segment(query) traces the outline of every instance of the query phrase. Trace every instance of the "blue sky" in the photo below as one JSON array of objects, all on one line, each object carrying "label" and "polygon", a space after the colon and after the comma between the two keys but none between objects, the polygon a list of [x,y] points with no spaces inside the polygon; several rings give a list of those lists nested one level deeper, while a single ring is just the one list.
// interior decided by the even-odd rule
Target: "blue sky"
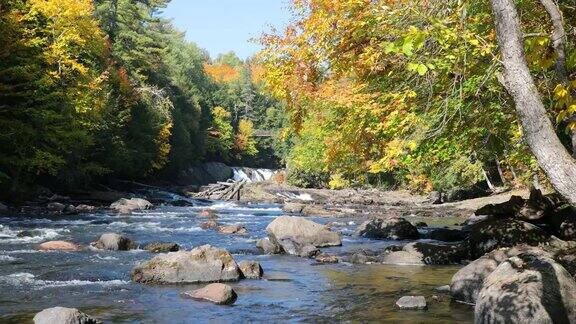
[{"label": "blue sky", "polygon": [[212,57],[233,50],[243,59],[255,54],[259,49],[258,45],[249,42],[250,38],[258,38],[263,31],[270,31],[270,24],[280,29],[288,22],[290,17],[286,0],[172,0],[169,5],[164,11],[164,17],[172,19],[175,26],[180,30],[186,32],[186,38],[209,51]]}]

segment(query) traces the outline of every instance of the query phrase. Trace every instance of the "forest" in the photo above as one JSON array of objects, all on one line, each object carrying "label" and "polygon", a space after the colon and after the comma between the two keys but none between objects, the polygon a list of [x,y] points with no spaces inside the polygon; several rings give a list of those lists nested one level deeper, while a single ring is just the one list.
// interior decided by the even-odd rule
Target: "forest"
[{"label": "forest", "polygon": [[168,178],[199,162],[216,160],[236,165],[267,166],[277,167],[281,160],[272,149],[275,139],[255,136],[256,131],[267,131],[280,128],[283,123],[280,102],[261,90],[261,66],[250,60],[242,61],[232,52],[213,59],[203,50],[184,39],[184,35],[158,14],[169,1],[159,0],[150,1],[112,0],[108,1],[74,0],[35,1],[7,0],[0,5],[0,139],[0,190],[3,196],[27,197],[36,185],[46,185],[62,189],[84,188],[114,178],[133,180]]}]

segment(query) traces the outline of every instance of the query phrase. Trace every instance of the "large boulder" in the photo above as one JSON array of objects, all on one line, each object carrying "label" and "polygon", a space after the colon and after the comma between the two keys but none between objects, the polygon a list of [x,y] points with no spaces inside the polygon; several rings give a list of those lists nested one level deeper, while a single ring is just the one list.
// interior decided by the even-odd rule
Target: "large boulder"
[{"label": "large boulder", "polygon": [[505,219],[489,220],[478,223],[471,227],[469,239],[470,249],[472,257],[476,258],[498,248],[506,247],[510,247],[522,244],[533,245],[535,246],[549,240],[550,236],[538,226],[519,220],[518,219]]},{"label": "large boulder", "polygon": [[493,251],[470,263],[458,271],[452,278],[450,288],[452,299],[459,302],[469,304],[475,304],[479,293],[484,283],[485,278],[489,276],[500,264],[510,258],[523,253],[527,252],[549,255],[538,247],[522,246],[517,247],[500,249]]},{"label": "large boulder", "polygon": [[484,284],[478,296],[475,308],[475,323],[576,323],[576,282],[563,267],[550,258],[540,254],[524,253],[508,259],[501,264],[485,279]]},{"label": "large boulder", "polygon": [[286,238],[277,242],[281,247],[282,251],[287,254],[298,256],[300,257],[311,258],[315,256],[320,252],[316,246],[312,244],[300,241],[294,240],[291,238]]},{"label": "large boulder", "polygon": [[132,272],[131,277],[133,281],[143,283],[169,284],[182,283],[221,282],[239,280],[241,275],[238,266],[229,252],[225,250],[216,248],[209,245],[205,245],[189,251],[185,251],[173,252],[159,255],[146,262],[135,267]]},{"label": "large boulder", "polygon": [[182,296],[189,298],[209,301],[216,304],[221,305],[227,305],[232,304],[237,300],[237,295],[233,288],[228,285],[220,283],[214,283],[210,284],[203,288],[188,292],[184,292]]},{"label": "large boulder", "polygon": [[264,272],[262,268],[258,262],[254,261],[249,261],[245,260],[238,263],[239,268],[243,278],[252,279],[260,279],[263,275]]},{"label": "large boulder", "polygon": [[45,251],[80,251],[82,248],[78,245],[74,243],[65,241],[50,241],[42,243],[38,246],[38,250]]},{"label": "large boulder", "polygon": [[378,218],[367,221],[361,224],[357,229],[357,234],[364,237],[378,239],[391,239],[395,240],[418,239],[420,235],[416,227],[406,220],[399,217],[391,217],[389,218]]},{"label": "large boulder", "polygon": [[125,251],[135,249],[138,245],[130,239],[126,237],[119,234],[113,233],[106,233],[102,234],[98,241],[92,243],[92,246],[98,249],[116,251]]},{"label": "large boulder", "polygon": [[34,324],[95,324],[99,322],[93,318],[79,311],[78,309],[61,307],[54,307],[52,308],[45,309],[35,315],[33,319]]},{"label": "large boulder", "polygon": [[281,246],[281,241],[288,239],[296,243],[303,245],[309,244],[316,247],[339,246],[341,245],[341,239],[339,234],[331,231],[324,226],[301,217],[286,216],[278,217],[267,226],[266,230],[271,242]]},{"label": "large boulder", "polygon": [[154,206],[148,201],[144,199],[139,198],[135,198],[127,199],[123,198],[115,202],[110,205],[110,209],[120,214],[130,214],[135,211],[140,211],[149,209]]},{"label": "large boulder", "polygon": [[446,242],[453,242],[462,241],[467,238],[467,233],[461,230],[442,228],[434,229],[428,232],[425,237],[429,239]]},{"label": "large boulder", "polygon": [[561,239],[566,240],[576,240],[576,207],[567,205],[562,207],[555,211],[554,215],[550,219],[550,224],[555,235]]}]

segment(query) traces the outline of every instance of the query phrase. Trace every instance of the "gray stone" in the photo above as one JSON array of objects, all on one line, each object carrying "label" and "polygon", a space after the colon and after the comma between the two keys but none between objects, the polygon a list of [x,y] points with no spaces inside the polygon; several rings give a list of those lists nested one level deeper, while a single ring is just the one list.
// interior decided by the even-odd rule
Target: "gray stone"
[{"label": "gray stone", "polygon": [[131,276],[133,281],[143,283],[169,284],[180,283],[221,282],[239,280],[241,274],[238,267],[231,254],[226,250],[215,248],[209,245],[205,245],[189,251],[172,252],[165,254],[161,254],[144,263],[137,266],[133,269]]},{"label": "gray stone", "polygon": [[490,220],[479,223],[471,227],[471,232],[468,240],[470,245],[470,253],[473,258],[477,258],[493,250],[504,247],[512,247],[521,244],[533,245],[535,246],[548,241],[551,236],[540,228],[532,224],[522,221],[514,219],[503,219],[499,220]]},{"label": "gray stone", "polygon": [[63,212],[66,208],[66,206],[64,204],[56,202],[52,202],[47,205],[47,209],[50,211],[55,212]]},{"label": "gray stone", "polygon": [[309,244],[318,247],[337,246],[341,245],[341,239],[339,234],[331,231],[324,226],[301,217],[283,216],[278,217],[267,226],[266,230],[271,242],[281,246],[280,241],[287,239],[289,239],[296,243],[303,245]]},{"label": "gray stone", "polygon": [[503,262],[486,278],[477,300],[475,308],[475,323],[576,323],[576,283],[569,273],[560,265],[550,258],[541,254],[527,253],[522,253]]},{"label": "gray stone", "polygon": [[123,198],[115,202],[110,205],[110,208],[120,214],[130,214],[135,211],[140,211],[149,209],[154,206],[148,201],[144,199],[139,198],[135,198],[127,199]]},{"label": "gray stone", "polygon": [[92,246],[99,249],[116,251],[120,250],[123,251],[135,249],[137,246],[135,242],[128,238],[119,234],[113,233],[106,233],[102,234],[98,241],[92,243]]},{"label": "gray stone", "polygon": [[283,252],[282,247],[279,245],[272,242],[271,242],[269,238],[264,238],[257,241],[257,247],[261,249],[264,253],[269,254],[279,254]]},{"label": "gray stone", "polygon": [[378,239],[391,239],[395,240],[418,239],[420,235],[416,227],[404,219],[399,217],[391,217],[389,218],[378,218],[367,221],[360,225],[357,230],[357,234],[364,237]]},{"label": "gray stone", "polygon": [[282,248],[284,252],[291,255],[295,255],[301,257],[311,258],[317,255],[319,251],[317,247],[309,243],[303,243],[296,241],[291,238],[285,238],[278,242]]},{"label": "gray stone", "polygon": [[51,308],[45,309],[38,313],[34,316],[33,320],[35,324],[95,324],[99,322],[93,318],[79,311],[78,309],[61,307],[55,307]]},{"label": "gray stone", "polygon": [[485,278],[489,276],[500,264],[508,259],[521,253],[528,252],[547,254],[548,253],[536,247],[524,246],[518,246],[518,247],[498,249],[478,259],[473,261],[458,271],[452,278],[450,287],[452,299],[459,302],[469,304],[475,304],[479,292],[483,285]]},{"label": "gray stone", "polygon": [[407,310],[425,310],[427,309],[427,305],[426,300],[424,296],[403,296],[396,302],[395,306],[400,309]]},{"label": "gray stone", "polygon": [[175,243],[161,242],[152,242],[146,245],[145,245],[143,249],[148,251],[152,253],[160,253],[175,252],[180,250],[180,246],[179,245]]},{"label": "gray stone", "polygon": [[258,262],[254,261],[247,261],[245,260],[238,263],[238,266],[243,277],[249,279],[260,279],[263,275],[264,272],[261,266]]}]

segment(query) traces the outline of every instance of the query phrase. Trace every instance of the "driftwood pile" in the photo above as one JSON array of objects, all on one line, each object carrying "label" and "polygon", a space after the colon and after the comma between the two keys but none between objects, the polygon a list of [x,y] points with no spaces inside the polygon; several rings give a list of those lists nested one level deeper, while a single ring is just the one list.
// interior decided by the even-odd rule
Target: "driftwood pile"
[{"label": "driftwood pile", "polygon": [[238,182],[218,182],[201,188],[200,192],[196,193],[191,196],[194,198],[204,199],[219,200],[240,200],[240,191],[247,181],[243,180]]}]

